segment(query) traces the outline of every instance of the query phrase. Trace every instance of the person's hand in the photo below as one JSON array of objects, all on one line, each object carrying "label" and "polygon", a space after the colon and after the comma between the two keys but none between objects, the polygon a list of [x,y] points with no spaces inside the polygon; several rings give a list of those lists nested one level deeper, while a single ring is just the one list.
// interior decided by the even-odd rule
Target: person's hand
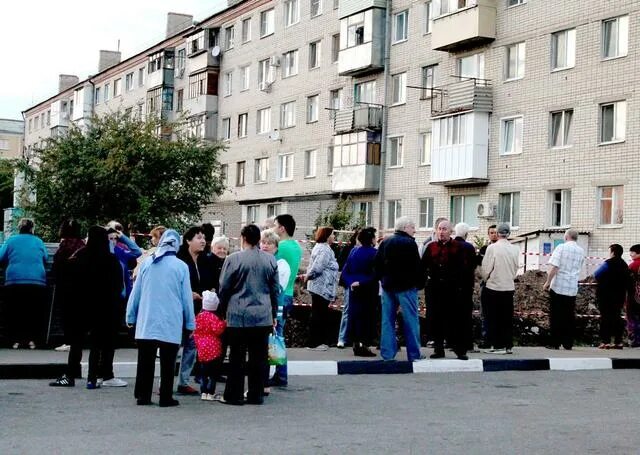
[{"label": "person's hand", "polygon": [[543,290],[546,291],[548,291],[550,287],[550,283],[549,282],[545,282],[543,286]]},{"label": "person's hand", "polygon": [[195,300],[202,300],[202,296],[199,294],[195,292],[192,292],[192,299]]},{"label": "person's hand", "polygon": [[130,324],[128,323],[126,324],[129,329],[132,329],[134,326],[134,324]]},{"label": "person's hand", "polygon": [[355,290],[355,288],[359,287],[360,283],[357,281],[355,282],[353,282],[350,287],[352,289],[350,290]]},{"label": "person's hand", "polygon": [[276,326],[277,328],[278,322],[277,318],[274,318],[273,321],[273,326],[275,330]]}]

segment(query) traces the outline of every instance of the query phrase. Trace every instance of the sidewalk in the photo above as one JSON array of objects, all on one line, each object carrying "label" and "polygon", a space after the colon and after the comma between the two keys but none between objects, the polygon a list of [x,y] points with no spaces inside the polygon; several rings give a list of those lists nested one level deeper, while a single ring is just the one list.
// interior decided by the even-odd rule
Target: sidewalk
[{"label": "sidewalk", "polygon": [[[383,361],[380,357],[363,359],[353,356],[351,349],[347,348],[343,349],[331,348],[327,351],[316,352],[301,348],[292,348],[288,350],[290,375],[386,374],[457,372],[486,372],[516,370],[523,371],[550,370],[640,369],[640,348],[626,348],[622,350],[601,350],[590,347],[575,347],[572,351],[560,350],[551,350],[541,347],[515,347],[513,355],[499,355],[483,353],[470,353],[468,361],[457,360],[454,354],[448,351],[445,359],[408,362],[404,350],[398,353],[395,362]],[[44,379],[55,378],[63,373],[68,353],[49,350],[24,350],[0,349],[0,379]],[[115,352],[114,371],[116,376],[127,378],[135,377],[137,351],[133,349],[121,349]],[[83,377],[86,377],[88,350],[83,353]],[[432,353],[432,349],[422,348],[422,353],[427,356]],[[155,374],[160,374],[158,365]]]}]

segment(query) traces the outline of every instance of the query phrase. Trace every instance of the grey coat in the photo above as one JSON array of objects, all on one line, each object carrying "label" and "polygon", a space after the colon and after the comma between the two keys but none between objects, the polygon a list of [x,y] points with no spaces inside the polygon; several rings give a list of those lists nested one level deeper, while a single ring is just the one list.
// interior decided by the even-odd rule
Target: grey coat
[{"label": "grey coat", "polygon": [[260,327],[271,326],[276,315],[279,290],[277,264],[274,256],[263,252],[256,246],[233,254],[226,258],[221,272],[219,293],[220,305],[223,309],[226,308],[226,319],[228,327]]},{"label": "grey coat", "polygon": [[327,243],[317,243],[312,249],[310,261],[307,273],[308,278],[307,289],[311,292],[321,296],[326,300],[333,301],[336,296],[338,277],[338,264],[332,249]]}]

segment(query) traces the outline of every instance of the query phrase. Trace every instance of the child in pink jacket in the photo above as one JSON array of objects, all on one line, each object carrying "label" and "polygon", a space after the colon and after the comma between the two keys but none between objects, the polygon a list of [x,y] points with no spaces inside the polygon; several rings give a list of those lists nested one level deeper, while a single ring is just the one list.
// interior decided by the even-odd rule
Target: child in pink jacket
[{"label": "child in pink jacket", "polygon": [[219,304],[219,299],[215,292],[204,291],[203,296],[203,305],[202,310],[196,317],[196,327],[193,334],[196,346],[198,362],[200,363],[201,383],[201,399],[207,401],[215,401],[214,397],[216,385],[216,378],[220,375],[224,356],[222,350],[222,342],[221,337],[226,327],[226,323],[214,314]]}]

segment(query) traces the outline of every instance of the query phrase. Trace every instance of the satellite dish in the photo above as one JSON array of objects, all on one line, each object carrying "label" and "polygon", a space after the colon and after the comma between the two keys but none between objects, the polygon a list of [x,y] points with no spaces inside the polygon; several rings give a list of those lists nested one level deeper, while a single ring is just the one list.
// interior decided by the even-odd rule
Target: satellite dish
[{"label": "satellite dish", "polygon": [[214,46],[211,50],[211,55],[214,57],[219,57],[221,54],[221,50],[220,46]]}]

